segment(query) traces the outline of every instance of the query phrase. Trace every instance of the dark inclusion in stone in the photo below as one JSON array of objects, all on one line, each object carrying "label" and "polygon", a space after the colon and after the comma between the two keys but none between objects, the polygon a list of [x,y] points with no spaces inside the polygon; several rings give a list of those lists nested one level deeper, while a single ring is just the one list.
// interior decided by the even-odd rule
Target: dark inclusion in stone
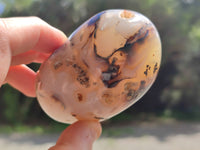
[{"label": "dark inclusion in stone", "polygon": [[[105,60],[106,61],[115,53],[118,51],[122,51],[128,54],[133,48],[133,47],[135,43],[139,43],[143,42],[148,35],[149,34],[149,30],[147,29],[146,29],[148,25],[148,24],[145,26],[140,28],[133,36],[129,37],[123,47],[120,47],[120,48],[113,51],[113,53],[112,53],[107,57],[103,57],[98,54],[97,49],[97,47],[94,43],[93,48],[94,52],[96,56],[97,57]],[[96,33],[97,23],[95,23],[95,28],[93,32],[90,34],[94,34],[94,38],[96,38]]]},{"label": "dark inclusion in stone", "polygon": [[144,80],[143,79],[140,83],[140,85],[139,90],[143,90],[145,87],[146,81]]},{"label": "dark inclusion in stone", "polygon": [[89,81],[89,77],[87,76],[87,72],[82,69],[81,67],[76,64],[73,64],[72,67],[74,68],[78,75],[77,77],[77,81],[81,84],[85,86],[86,88],[90,86]]},{"label": "dark inclusion in stone", "polygon": [[77,117],[77,115],[75,114],[70,114],[74,117]]},{"label": "dark inclusion in stone", "polygon": [[117,50],[115,51],[117,51],[121,50],[126,52],[127,53],[131,50],[135,43],[139,43],[143,42],[148,35],[149,34],[149,30],[144,29],[144,27],[143,27],[139,29],[140,30],[128,39],[127,40],[124,46],[120,48]]},{"label": "dark inclusion in stone", "polygon": [[83,95],[79,93],[78,92],[77,97],[79,102],[82,102],[83,100]]},{"label": "dark inclusion in stone", "polygon": [[96,56],[105,60],[109,59],[115,52],[119,51],[123,51],[127,53],[129,53],[129,51],[131,51],[135,43],[140,43],[145,40],[145,39],[148,35],[149,34],[149,30],[147,30],[147,29],[143,27],[139,29],[140,30],[128,39],[127,40],[123,47],[121,47],[118,49],[114,50],[114,52],[112,54],[105,58],[99,55],[98,56],[97,49],[97,48],[95,44],[94,45],[94,52]]},{"label": "dark inclusion in stone", "polygon": [[61,104],[64,108],[65,109],[66,108],[64,103],[61,99],[57,94],[54,94],[50,96],[57,102],[61,103]]},{"label": "dark inclusion in stone", "polygon": [[96,38],[97,26],[97,24],[95,24],[94,35],[95,40]]},{"label": "dark inclusion in stone", "polygon": [[100,120],[104,119],[105,118],[96,116],[93,118]]},{"label": "dark inclusion in stone", "polygon": [[105,13],[105,11],[101,12],[96,15],[89,20],[88,25],[89,26],[94,25],[98,20],[99,22],[99,20],[101,16],[101,15]]},{"label": "dark inclusion in stone", "polygon": [[138,94],[137,93],[134,89],[129,89],[127,95],[126,93],[126,97],[128,101],[132,100],[137,97]]},{"label": "dark inclusion in stone", "polygon": [[127,82],[124,86],[124,93],[126,93],[126,100],[129,101],[134,100],[138,95],[138,93],[139,91],[135,89],[137,87],[138,83],[132,82]]},{"label": "dark inclusion in stone", "polygon": [[[115,63],[117,60],[117,58],[113,59],[112,63],[110,65],[108,60],[111,56],[118,51],[123,51],[127,53],[129,53],[130,50],[132,50],[134,44],[138,42],[141,42],[148,36],[149,30],[145,29],[147,28],[141,27],[138,32],[133,35],[133,36],[128,39],[124,46],[114,51],[111,55],[106,58],[104,58],[98,55],[97,52],[97,48],[95,44],[94,45],[94,51],[96,56],[100,58],[105,60],[109,65],[107,70],[102,72],[102,81],[105,85],[106,87],[110,88],[114,87],[121,81],[128,78],[126,78],[118,80],[112,80],[115,78],[119,76],[120,75],[119,68],[120,70],[120,66],[119,65],[115,65]],[[145,72],[144,73],[147,77],[148,71],[151,67],[148,65],[147,64],[147,68]],[[155,65],[154,70],[156,70],[157,65],[156,67]]]},{"label": "dark inclusion in stone", "polygon": [[54,69],[56,70],[62,66],[64,64],[62,62],[58,62],[54,64]]},{"label": "dark inclusion in stone", "polygon": [[154,73],[158,70],[158,64],[157,62],[154,66],[153,74]]},{"label": "dark inclusion in stone", "polygon": [[148,65],[146,65],[146,71],[145,69],[144,73],[147,77],[148,74],[148,71],[152,68]]},{"label": "dark inclusion in stone", "polygon": [[148,35],[149,34],[149,30],[146,30],[146,31],[145,35],[141,38],[139,38],[136,42],[140,43],[144,41],[144,40]]},{"label": "dark inclusion in stone", "polygon": [[116,86],[119,81],[120,83],[120,80],[118,80],[114,82],[112,82],[113,79],[117,77],[120,73],[119,70],[120,66],[118,65],[111,64],[111,66],[110,64],[107,71],[102,72],[102,79],[103,83],[107,86],[106,87],[110,88]]}]

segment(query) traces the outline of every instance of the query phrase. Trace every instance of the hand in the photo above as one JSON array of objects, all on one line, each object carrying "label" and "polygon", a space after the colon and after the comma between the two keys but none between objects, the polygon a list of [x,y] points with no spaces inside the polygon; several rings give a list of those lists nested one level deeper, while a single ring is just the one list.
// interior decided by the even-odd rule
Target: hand
[{"label": "hand", "polygon": [[36,17],[28,17],[26,18],[16,18],[0,19],[0,65],[0,85],[7,82],[19,90],[23,93],[28,96],[35,97],[35,81],[36,73],[29,68],[22,64],[27,64],[33,62],[43,62],[52,52],[66,41],[67,41],[67,37],[60,31],[52,27],[40,19]]},{"label": "hand", "polygon": [[[69,42],[66,36],[62,32],[55,28],[49,25],[40,19],[36,17],[23,17],[19,18],[12,18],[0,19],[0,70],[0,85],[8,83],[26,95],[31,97],[35,97],[35,83],[36,73],[25,65],[29,63],[34,62],[42,63],[51,53],[65,42]],[[101,126],[98,122],[94,121],[78,121],[70,126],[63,132],[58,140],[56,145],[49,150],[91,150],[94,140],[100,136],[101,132]]]},{"label": "hand", "polygon": [[101,125],[96,121],[78,121],[70,126],[66,129],[64,130],[57,142],[55,146],[49,149],[50,150],[92,150],[92,146],[94,141],[100,136],[101,132]]}]

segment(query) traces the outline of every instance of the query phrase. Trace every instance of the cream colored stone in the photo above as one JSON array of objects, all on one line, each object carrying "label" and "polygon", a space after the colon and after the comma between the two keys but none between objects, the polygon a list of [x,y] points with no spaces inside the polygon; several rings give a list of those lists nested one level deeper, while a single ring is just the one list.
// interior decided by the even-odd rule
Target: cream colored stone
[{"label": "cream colored stone", "polygon": [[119,113],[133,104],[143,96],[153,83],[157,75],[160,66],[161,56],[161,42],[157,30],[150,20],[144,16],[136,12],[127,10],[108,10],[98,14],[91,18],[82,25],[69,37],[69,41],[64,45],[55,51],[42,65],[38,73],[36,91],[38,100],[41,106],[48,115],[59,122],[68,123],[72,123],[78,120],[105,120]]}]

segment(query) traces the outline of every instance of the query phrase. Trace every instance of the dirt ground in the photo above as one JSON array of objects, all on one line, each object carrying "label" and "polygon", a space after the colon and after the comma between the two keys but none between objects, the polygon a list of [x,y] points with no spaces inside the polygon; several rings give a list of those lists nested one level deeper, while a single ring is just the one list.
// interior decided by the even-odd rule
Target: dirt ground
[{"label": "dirt ground", "polygon": [[[93,146],[93,150],[200,150],[200,123],[169,121],[171,122],[160,122],[142,123],[125,125],[118,127],[110,127],[101,137]],[[59,135],[57,134],[40,135],[26,134],[18,134],[14,133],[16,134],[6,135],[0,134],[0,149],[3,150],[46,150],[54,144]]]}]

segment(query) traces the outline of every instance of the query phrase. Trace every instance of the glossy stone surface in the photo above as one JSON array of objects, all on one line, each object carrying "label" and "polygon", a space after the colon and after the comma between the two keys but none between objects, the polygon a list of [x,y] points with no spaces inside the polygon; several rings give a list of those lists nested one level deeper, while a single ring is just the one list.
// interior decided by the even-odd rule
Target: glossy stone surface
[{"label": "glossy stone surface", "polygon": [[142,97],[147,91],[155,80],[160,66],[161,56],[161,42],[157,31],[155,27],[149,19],[137,12],[126,10],[108,10],[100,13],[91,18],[83,24],[74,32],[71,35],[68,42],[54,52],[42,65],[38,73],[36,91],[38,100],[41,106],[48,115],[59,122],[72,123],[76,121],[85,119],[90,120],[105,120],[119,113],[130,106]]}]

